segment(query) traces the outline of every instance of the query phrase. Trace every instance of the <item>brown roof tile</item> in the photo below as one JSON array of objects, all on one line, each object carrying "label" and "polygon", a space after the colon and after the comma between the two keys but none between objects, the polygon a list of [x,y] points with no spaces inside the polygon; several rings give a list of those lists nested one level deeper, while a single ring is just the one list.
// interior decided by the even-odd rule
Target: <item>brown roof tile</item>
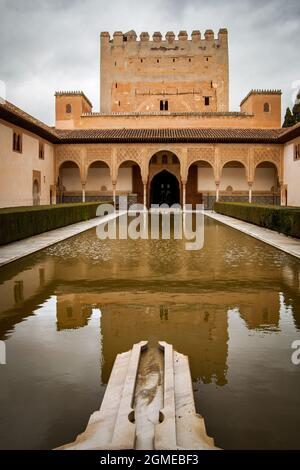
[{"label": "brown roof tile", "polygon": [[245,97],[242,101],[241,100],[240,106],[253,94],[271,95],[278,94],[276,95],[281,95],[283,91],[279,90],[274,90],[266,89],[268,90],[258,89],[252,89]]},{"label": "brown roof tile", "polygon": [[87,97],[83,91],[56,91],[55,94],[55,96],[82,96],[90,106],[92,108],[93,106],[91,102]]},{"label": "brown roof tile", "polygon": [[3,119],[40,136],[53,143],[56,143],[58,139],[55,129],[45,124],[9,102],[7,101],[3,102],[2,103],[0,99],[0,119]]},{"label": "brown roof tile", "polygon": [[67,130],[57,130],[57,134],[62,143],[71,142],[129,142],[225,142],[241,142],[276,143],[281,132],[281,129],[247,129],[225,128],[185,128],[183,129],[89,129]]}]

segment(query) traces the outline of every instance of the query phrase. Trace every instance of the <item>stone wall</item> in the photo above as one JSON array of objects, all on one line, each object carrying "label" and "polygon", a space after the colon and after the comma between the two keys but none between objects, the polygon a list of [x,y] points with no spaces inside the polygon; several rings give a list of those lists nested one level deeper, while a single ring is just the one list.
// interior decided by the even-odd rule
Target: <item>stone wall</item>
[{"label": "stone wall", "polygon": [[[35,202],[42,204],[50,204],[50,190],[55,198],[54,181],[54,149],[52,144],[25,130],[4,121],[0,121],[0,207],[28,206],[33,205],[34,194],[33,187],[34,181],[36,181],[36,195]],[[21,151],[13,151],[13,133],[20,135],[21,141]],[[44,145],[44,153],[43,158],[39,158],[39,152],[40,144]]]},{"label": "stone wall", "polygon": [[298,138],[285,145],[284,150],[284,183],[285,197],[287,205],[294,206],[300,206],[300,191],[299,187],[300,177],[300,159],[296,159],[296,151],[295,147],[296,145],[300,146],[300,138]]}]

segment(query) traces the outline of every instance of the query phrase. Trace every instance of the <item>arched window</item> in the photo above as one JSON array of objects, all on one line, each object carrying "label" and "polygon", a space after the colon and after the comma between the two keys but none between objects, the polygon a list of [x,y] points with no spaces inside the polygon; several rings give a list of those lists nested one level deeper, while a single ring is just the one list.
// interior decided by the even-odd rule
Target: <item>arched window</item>
[{"label": "arched window", "polygon": [[45,152],[44,145],[41,141],[39,144],[39,159],[44,159]]},{"label": "arched window", "polygon": [[264,103],[264,112],[267,113],[270,111],[270,107],[269,103]]},{"label": "arched window", "polygon": [[17,149],[17,143],[18,135],[15,133],[13,133],[13,150],[16,151]]},{"label": "arched window", "polygon": [[167,100],[163,101],[165,100],[160,100],[160,111],[168,111],[168,102]]},{"label": "arched window", "polygon": [[72,112],[72,108],[71,104],[67,104],[66,107],[66,113],[69,114]]},{"label": "arched window", "polygon": [[14,132],[13,135],[13,151],[17,152],[22,153],[22,135],[16,132]]},{"label": "arched window", "polygon": [[162,158],[162,164],[167,164],[168,163],[168,159],[167,155],[163,155]]}]

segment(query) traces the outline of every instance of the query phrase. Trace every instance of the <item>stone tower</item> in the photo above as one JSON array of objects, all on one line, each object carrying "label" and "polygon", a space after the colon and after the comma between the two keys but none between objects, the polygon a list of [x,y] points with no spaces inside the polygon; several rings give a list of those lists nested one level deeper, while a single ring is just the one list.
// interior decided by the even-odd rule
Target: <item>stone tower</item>
[{"label": "stone tower", "polygon": [[216,39],[212,30],[207,30],[202,39],[200,31],[193,31],[190,40],[185,30],[181,31],[176,39],[173,32],[168,32],[164,40],[160,32],[154,33],[151,41],[148,32],[142,32],[138,41],[135,31],[130,31],[126,33],[115,32],[111,40],[108,32],[101,32],[101,98],[100,109],[102,113],[122,112],[153,113],[167,112],[176,113],[207,112],[228,112],[229,106],[228,34],[226,29],[220,29]]}]

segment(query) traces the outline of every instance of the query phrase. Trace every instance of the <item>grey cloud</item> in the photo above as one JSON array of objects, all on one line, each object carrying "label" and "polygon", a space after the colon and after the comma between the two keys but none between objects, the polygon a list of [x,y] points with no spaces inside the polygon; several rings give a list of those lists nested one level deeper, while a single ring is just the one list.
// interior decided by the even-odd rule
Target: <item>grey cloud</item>
[{"label": "grey cloud", "polygon": [[83,89],[92,101],[96,111],[99,107],[99,33],[103,30],[114,31],[135,29],[138,34],[142,31],[153,32],[159,30],[164,34],[168,30],[178,31],[185,28],[189,33],[194,29],[214,29],[216,33],[220,27],[228,27],[229,33],[231,109],[238,109],[241,100],[251,88],[281,88],[283,92],[283,109],[291,103],[293,81],[300,80],[298,42],[300,26],[300,2],[296,0],[267,0],[263,2],[256,0],[238,1],[234,0],[207,2],[196,0],[154,0],[150,2],[113,0],[109,2],[101,0],[0,0],[0,79],[6,82],[8,99],[37,117],[51,124],[54,118],[54,91],[60,89]]}]

